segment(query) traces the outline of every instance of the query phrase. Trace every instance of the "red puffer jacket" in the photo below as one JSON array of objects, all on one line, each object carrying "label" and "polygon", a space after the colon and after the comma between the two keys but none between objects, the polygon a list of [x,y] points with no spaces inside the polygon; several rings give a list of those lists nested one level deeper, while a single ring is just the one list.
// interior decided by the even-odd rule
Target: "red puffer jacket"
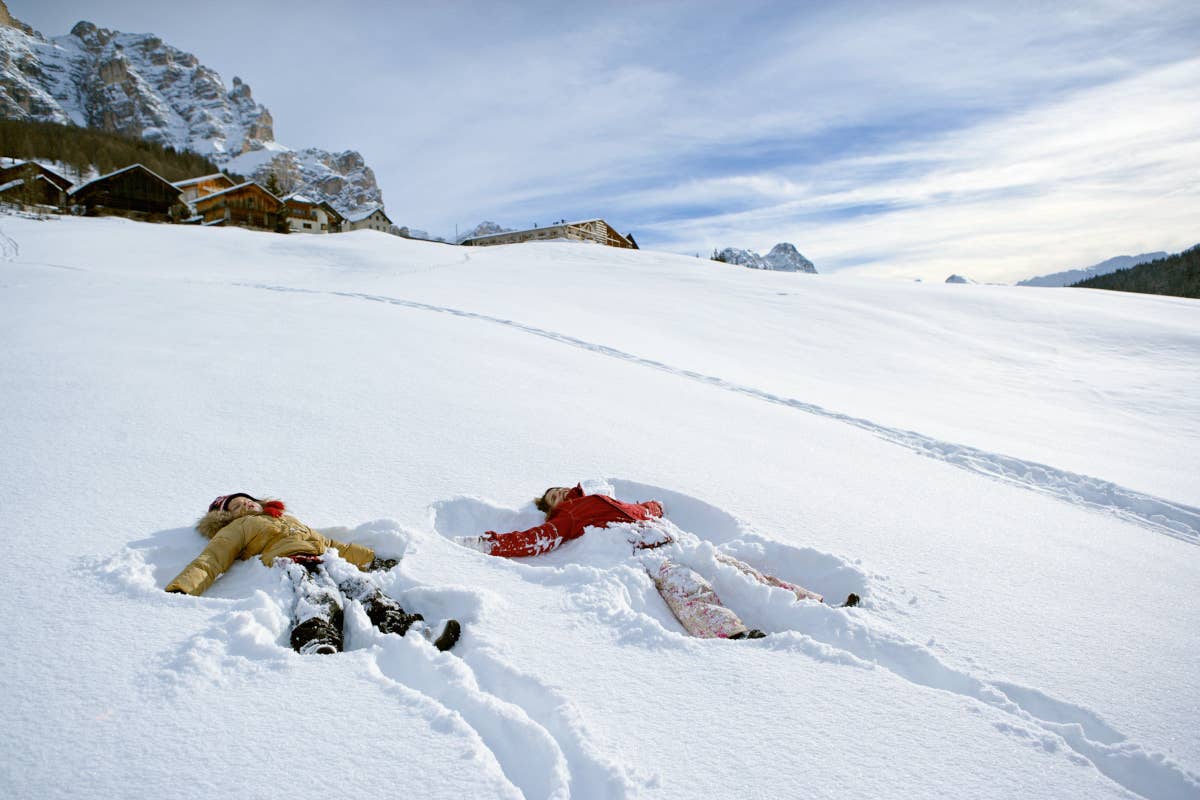
[{"label": "red puffer jacket", "polygon": [[[603,495],[586,495],[578,484],[557,507],[552,510],[544,524],[526,530],[503,533],[488,531],[482,538],[484,542],[491,542],[491,555],[510,557],[530,556],[551,551],[567,541],[580,537],[587,527],[606,527],[609,523],[642,521],[663,516],[662,505],[655,500],[636,504],[625,503]],[[657,546],[671,540],[664,535],[664,541],[639,547]]]}]

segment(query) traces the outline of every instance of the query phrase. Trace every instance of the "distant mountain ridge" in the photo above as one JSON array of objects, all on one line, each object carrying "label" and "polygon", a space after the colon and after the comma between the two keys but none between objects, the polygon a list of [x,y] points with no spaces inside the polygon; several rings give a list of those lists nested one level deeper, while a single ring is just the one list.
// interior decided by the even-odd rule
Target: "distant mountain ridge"
[{"label": "distant mountain ridge", "polygon": [[1169,253],[1162,251],[1132,256],[1124,255],[1111,258],[1094,265],[1080,269],[1068,270],[1020,281],[1015,285],[1024,286],[1057,287],[1072,285],[1089,278],[1114,272],[1121,269],[1126,269],[1144,263],[1167,257]]},{"label": "distant mountain ridge", "polygon": [[249,85],[236,76],[228,90],[219,74],[200,63],[197,57],[169,45],[153,34],[128,34],[101,28],[90,22],[78,22],[69,34],[48,39],[13,17],[0,0],[0,114],[8,118],[55,122],[127,134],[206,156],[226,170],[264,181],[272,172],[285,188],[328,201],[344,213],[384,203],[373,173],[355,150],[333,153],[313,148],[294,150],[274,141],[273,119],[268,109],[254,99]]},{"label": "distant mountain ridge", "polygon": [[1180,253],[1089,278],[1072,285],[1077,287],[1194,298],[1200,298],[1200,243]]},{"label": "distant mountain ridge", "polygon": [[743,266],[748,268],[816,274],[817,270],[811,261],[801,255],[792,243],[777,243],[765,257],[753,251],[743,249],[727,248],[713,253],[712,260]]}]

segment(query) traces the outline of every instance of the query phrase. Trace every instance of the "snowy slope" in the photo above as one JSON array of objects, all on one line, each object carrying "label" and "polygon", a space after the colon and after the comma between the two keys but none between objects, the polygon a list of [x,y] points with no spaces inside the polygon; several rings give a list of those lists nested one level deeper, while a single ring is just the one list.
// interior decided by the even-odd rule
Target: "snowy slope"
[{"label": "snowy slope", "polygon": [[[2,478],[0,592],[20,623],[3,654],[0,796],[193,796],[644,797],[1200,797],[1200,692],[1191,676],[1200,647],[1199,401],[1194,390],[1200,307],[1194,301],[1074,290],[899,283],[746,270],[697,259],[571,243],[464,249],[375,234],[300,237],[86,219],[0,219],[0,357]],[[403,559],[384,582],[408,608],[464,621],[464,641],[444,655],[414,637],[380,636],[351,608],[348,653],[325,659],[291,654],[279,576],[256,562],[239,563],[201,599],[165,595],[160,589],[204,544],[190,526],[214,494],[237,489],[284,497],[301,518]],[[682,536],[675,555],[709,577],[728,606],[771,635],[756,643],[686,639],[617,531],[595,531],[547,556],[513,563],[455,545],[452,536],[537,522],[529,498],[548,485],[575,481],[629,500],[660,499]],[[722,551],[835,598],[862,593],[863,607],[843,612],[745,582],[714,559]]]}]

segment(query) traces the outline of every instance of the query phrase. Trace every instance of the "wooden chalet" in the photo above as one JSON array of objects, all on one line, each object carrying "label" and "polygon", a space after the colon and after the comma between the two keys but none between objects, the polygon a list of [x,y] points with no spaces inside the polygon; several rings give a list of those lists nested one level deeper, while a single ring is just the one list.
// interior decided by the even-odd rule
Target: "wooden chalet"
[{"label": "wooden chalet", "polygon": [[382,207],[376,207],[369,210],[361,211],[355,214],[346,215],[344,229],[350,231],[365,229],[377,230],[387,233],[394,233],[394,225],[384,212]]},{"label": "wooden chalet", "polygon": [[49,206],[59,209],[65,209],[68,194],[73,184],[61,175],[35,162],[24,162],[0,169],[0,200],[26,206]]},{"label": "wooden chalet", "polygon": [[182,201],[182,192],[162,177],[140,164],[135,164],[101,177],[82,185],[70,193],[68,201],[71,206],[82,208],[87,215],[117,215],[145,221],[170,221],[182,219],[186,213],[186,207]]},{"label": "wooden chalet", "polygon": [[468,246],[482,246],[562,239],[569,240],[593,242],[619,248],[636,249],[637,245],[631,238],[619,233],[610,225],[601,218],[574,222],[564,222],[549,226],[474,237],[462,241],[461,244]]},{"label": "wooden chalet", "polygon": [[229,188],[200,197],[192,203],[203,225],[225,225],[271,231],[278,231],[284,219],[285,207],[284,202],[257,183],[249,181]]},{"label": "wooden chalet", "polygon": [[185,202],[190,204],[201,197],[231,188],[237,185],[236,181],[221,172],[209,175],[198,177],[176,182],[172,184],[183,192]]},{"label": "wooden chalet", "polygon": [[315,201],[297,194],[284,198],[289,229],[291,232],[308,233],[335,233],[341,231],[345,218],[328,203],[323,201]]}]

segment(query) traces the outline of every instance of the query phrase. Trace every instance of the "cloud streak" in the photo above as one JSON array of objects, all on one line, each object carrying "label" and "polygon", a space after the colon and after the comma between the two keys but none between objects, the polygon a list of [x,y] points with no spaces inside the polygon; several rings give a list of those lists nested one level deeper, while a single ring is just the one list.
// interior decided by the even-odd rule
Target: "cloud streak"
[{"label": "cloud streak", "polygon": [[[275,116],[277,136],[286,144],[360,149],[377,173],[393,219],[447,236],[486,217],[513,226],[600,214],[650,247],[692,253],[730,245],[765,250],[778,241],[792,241],[823,270],[940,279],[953,270],[981,280],[1011,280],[1087,264],[1124,252],[1181,248],[1196,240],[1198,66],[1194,44],[1200,34],[1200,11],[1182,2],[1100,2],[1002,7],[992,3],[631,3],[604,7],[578,2],[396,4],[370,0],[343,4],[336,26],[325,23],[324,5],[297,0],[289,12],[233,4],[204,13],[143,0],[106,0],[25,7],[12,0],[10,10],[48,33],[63,33],[78,16],[124,30],[151,30],[222,71],[248,79]],[[277,44],[289,44],[293,55],[281,64]]]}]

